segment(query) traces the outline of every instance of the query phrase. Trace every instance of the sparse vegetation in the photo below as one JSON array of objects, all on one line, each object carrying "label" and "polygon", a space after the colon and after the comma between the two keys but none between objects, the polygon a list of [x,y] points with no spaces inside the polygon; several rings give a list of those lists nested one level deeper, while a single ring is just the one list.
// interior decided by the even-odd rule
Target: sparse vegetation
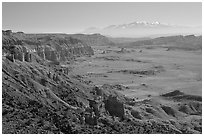
[{"label": "sparse vegetation", "polygon": [[[152,79],[157,78],[159,74],[169,74],[167,69],[168,65],[161,65],[152,61],[138,58],[123,58],[123,56],[135,53],[142,55],[148,51],[146,49],[141,52],[128,52],[121,50],[124,53],[111,52],[111,46],[109,49],[112,56],[106,56],[106,52],[99,57],[86,57],[91,60],[103,61],[113,64],[109,66],[113,69],[110,73],[108,67],[97,65],[88,65],[88,69],[91,71],[90,67],[98,66],[101,73],[93,72],[88,74],[82,75],[76,72],[73,62],[77,62],[76,56],[80,56],[93,55],[93,49],[88,45],[101,45],[105,40],[105,44],[113,44],[105,37],[97,34],[91,35],[40,34],[36,35],[30,34],[26,34],[22,32],[14,33],[11,31],[3,31],[3,52],[17,55],[12,62],[7,56],[2,56],[2,132],[5,134],[88,134],[92,133],[99,134],[119,134],[123,133],[134,134],[177,133],[175,134],[186,133],[202,133],[202,97],[197,95],[191,95],[179,90],[172,91],[161,95],[155,95],[156,90],[162,89],[152,82],[144,82],[148,78]],[[119,62],[127,64],[131,63],[135,66],[138,64],[149,68],[145,69],[132,68],[129,70],[124,70]],[[31,61],[23,61],[22,56],[24,52],[31,51]],[[73,68],[68,73],[64,71],[62,64],[66,64]],[[97,86],[95,85],[100,78],[107,83],[102,82]],[[117,62],[121,66],[116,69],[112,66],[118,65]],[[83,71],[87,69],[86,65],[82,65]],[[84,59],[79,65],[87,62]],[[141,90],[145,97],[141,97]],[[125,78],[127,81],[121,83]],[[18,47],[18,51],[14,50]],[[116,83],[112,82],[116,79]],[[84,48],[80,47],[83,44]],[[126,67],[130,68],[128,64]]]}]

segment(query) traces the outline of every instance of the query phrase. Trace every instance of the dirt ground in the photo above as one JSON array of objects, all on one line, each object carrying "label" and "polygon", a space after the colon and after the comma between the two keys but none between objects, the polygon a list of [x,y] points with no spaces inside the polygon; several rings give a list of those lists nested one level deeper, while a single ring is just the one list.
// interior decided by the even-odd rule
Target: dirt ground
[{"label": "dirt ground", "polygon": [[121,92],[129,97],[142,98],[149,96],[156,96],[175,90],[179,90],[187,94],[200,95],[202,94],[202,51],[169,50],[161,47],[153,48],[142,47],[144,48],[125,48],[121,51],[121,47],[113,46],[93,46],[95,55],[91,57],[84,57],[78,58],[76,62],[72,66],[74,70],[70,73],[73,75],[81,75],[84,79],[92,81],[94,85],[113,84],[119,84],[129,87],[124,91]]}]

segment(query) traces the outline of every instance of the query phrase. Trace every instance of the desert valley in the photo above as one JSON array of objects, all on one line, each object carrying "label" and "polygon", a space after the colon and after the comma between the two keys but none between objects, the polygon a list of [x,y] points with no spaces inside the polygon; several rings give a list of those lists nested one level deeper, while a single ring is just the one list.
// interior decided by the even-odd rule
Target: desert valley
[{"label": "desert valley", "polygon": [[4,1],[2,5],[2,90],[2,134],[126,134],[202,134],[202,2],[129,2],[125,1],[115,2],[65,2],[10,2]]},{"label": "desert valley", "polygon": [[115,39],[98,34],[87,35],[81,34],[26,34],[22,32],[13,32],[8,30],[2,32],[3,39],[2,70],[2,121],[3,133],[65,133],[138,133],[142,134],[147,133],[202,133],[202,37],[193,35],[181,35],[142,39]]}]

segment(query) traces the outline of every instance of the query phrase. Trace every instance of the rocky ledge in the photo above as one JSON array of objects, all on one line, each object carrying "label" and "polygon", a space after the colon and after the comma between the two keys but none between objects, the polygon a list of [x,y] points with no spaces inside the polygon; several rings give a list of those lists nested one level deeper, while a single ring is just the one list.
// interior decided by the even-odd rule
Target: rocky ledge
[{"label": "rocky ledge", "polygon": [[89,55],[89,56],[94,54],[93,50],[90,46],[78,39],[70,37],[71,36],[66,36],[59,34],[25,34],[22,32],[13,33],[11,30],[7,30],[2,32],[3,55],[6,56],[12,60],[19,59],[17,60],[30,62],[35,60],[36,55],[44,59],[49,61],[60,62],[69,60],[78,56]]}]

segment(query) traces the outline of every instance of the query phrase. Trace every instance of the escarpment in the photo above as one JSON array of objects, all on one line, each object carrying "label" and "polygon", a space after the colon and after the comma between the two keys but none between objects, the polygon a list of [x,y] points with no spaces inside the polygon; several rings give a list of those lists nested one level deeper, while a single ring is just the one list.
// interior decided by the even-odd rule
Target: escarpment
[{"label": "escarpment", "polygon": [[25,34],[22,32],[12,33],[12,31],[8,30],[2,32],[3,36],[2,37],[3,51],[3,55],[9,57],[12,61],[12,58],[17,59],[21,61],[25,61],[29,62],[36,57],[33,56],[37,55],[45,60],[52,61],[66,61],[78,56],[89,55],[89,56],[94,54],[94,53],[91,47],[85,43],[77,39],[73,38],[69,36],[62,36],[55,34]]}]

